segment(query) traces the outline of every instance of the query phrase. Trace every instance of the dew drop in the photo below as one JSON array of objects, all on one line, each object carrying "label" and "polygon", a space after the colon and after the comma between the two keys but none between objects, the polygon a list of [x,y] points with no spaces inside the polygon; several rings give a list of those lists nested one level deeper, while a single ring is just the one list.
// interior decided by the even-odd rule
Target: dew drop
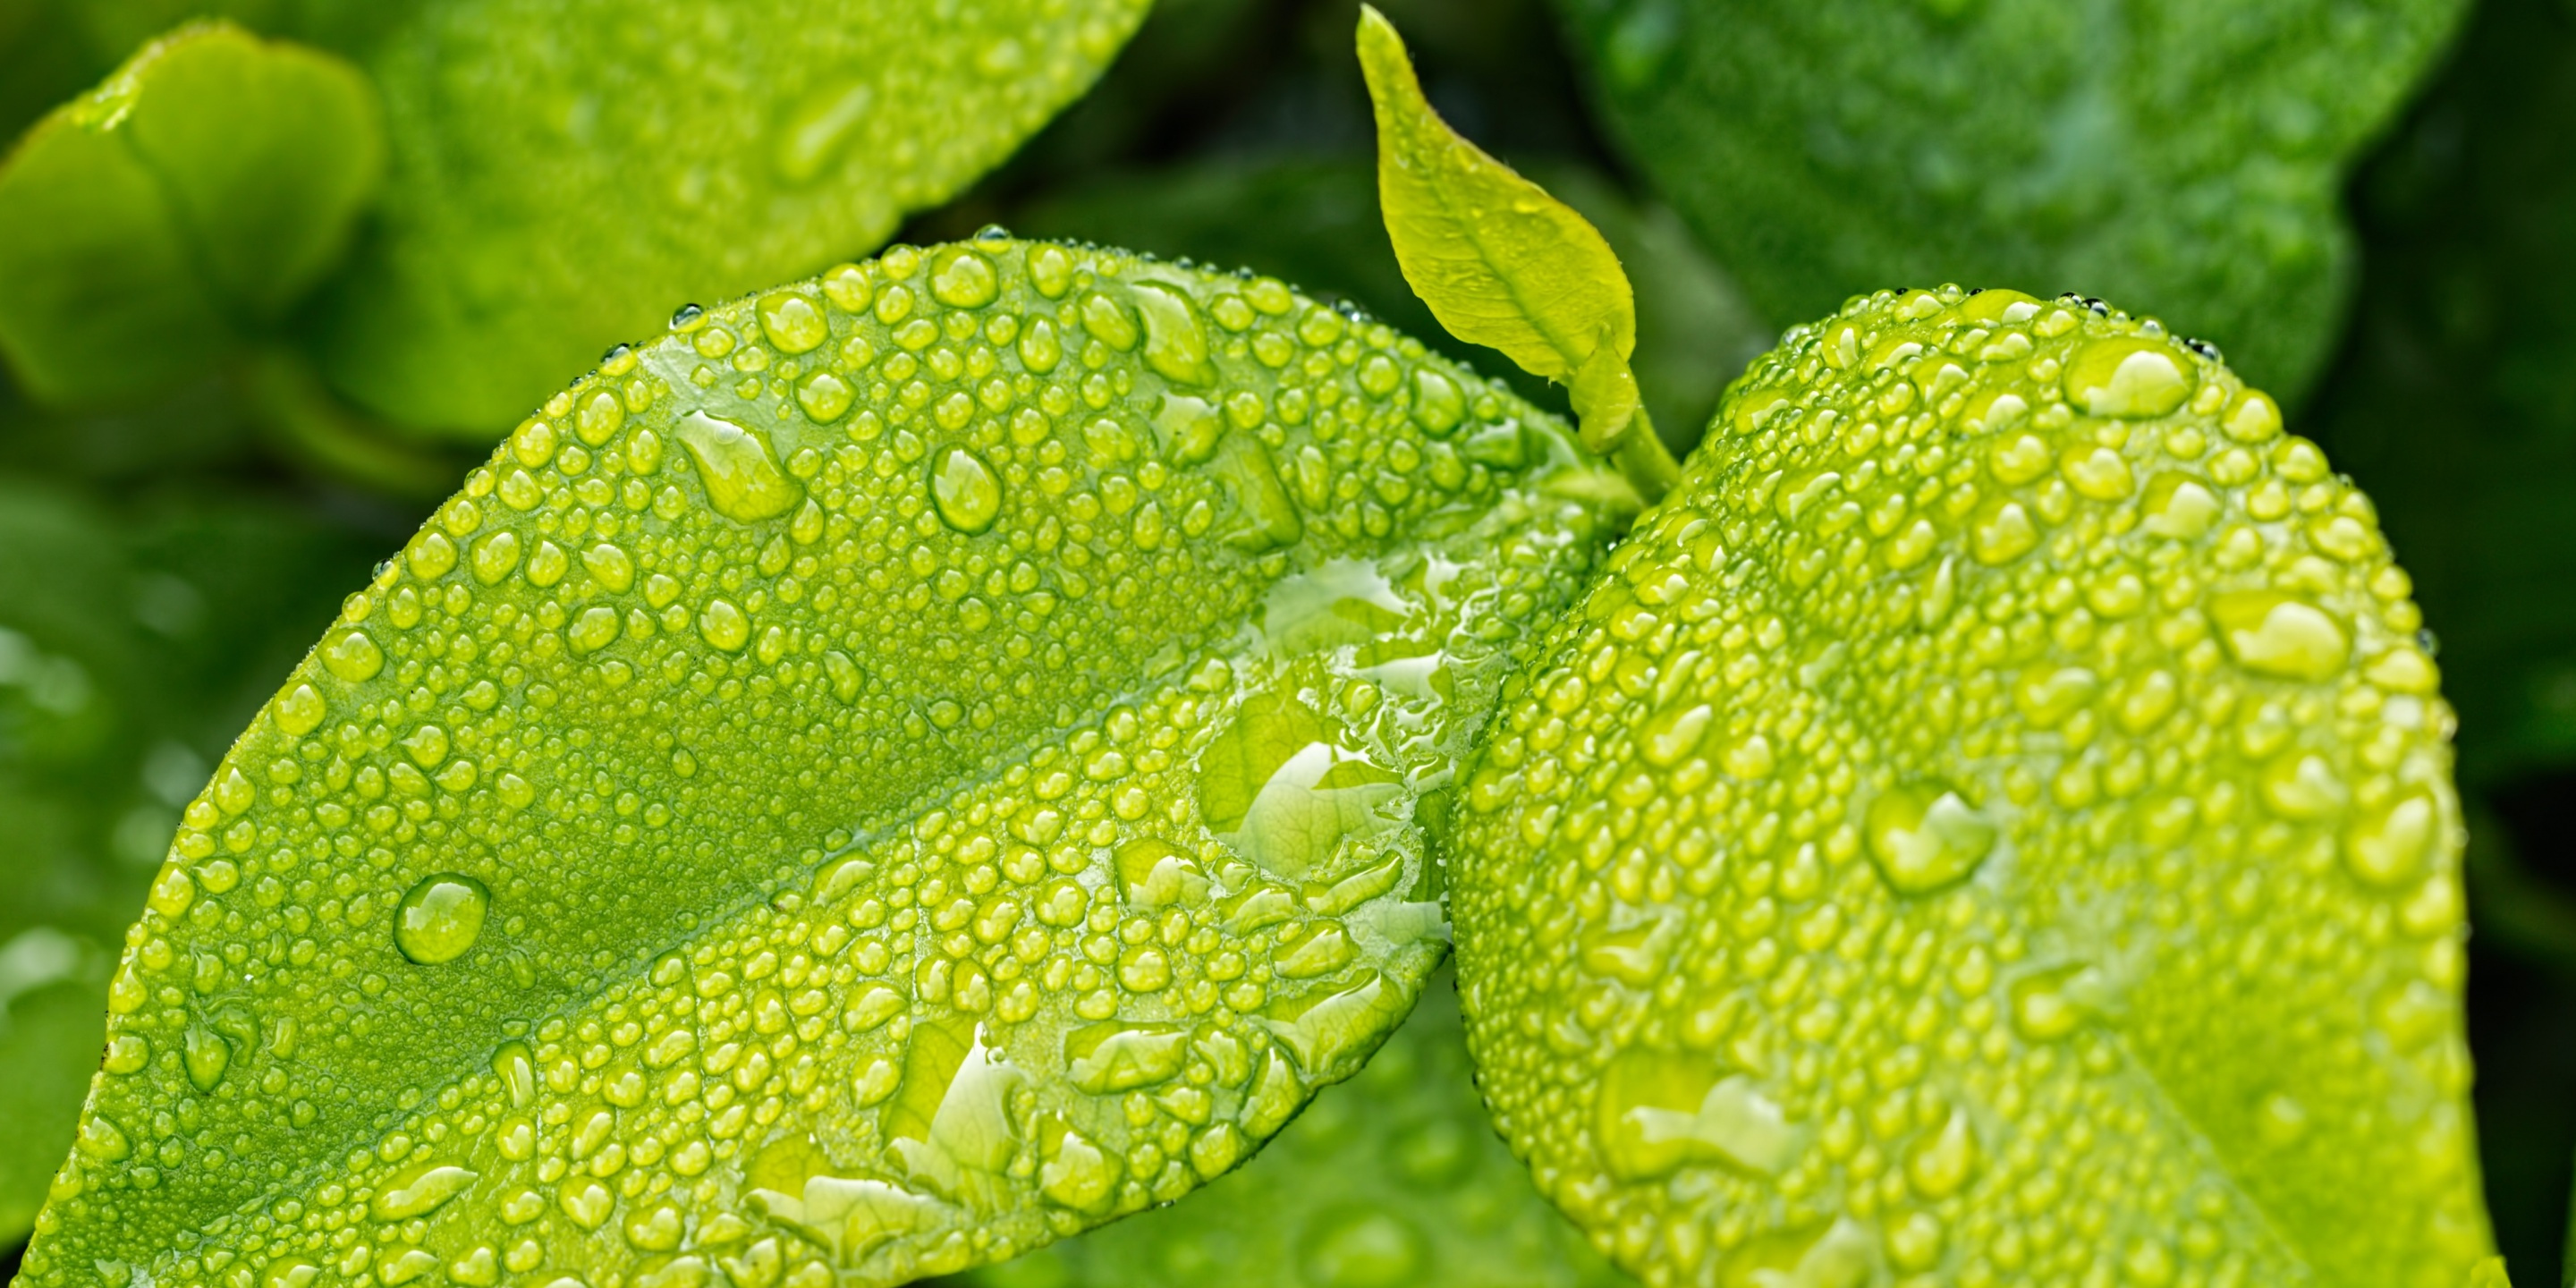
[{"label": "dew drop", "polygon": [[2431,795],[2420,792],[2403,797],[2364,818],[2345,836],[2344,857],[2355,877],[2373,887],[2391,888],[2402,886],[2419,874],[2439,829],[2440,813]]},{"label": "dew drop", "polygon": [[693,411],[673,424],[673,431],[694,458],[711,506],[718,512],[741,523],[758,522],[788,513],[802,498],[802,487],[784,474],[762,440],[739,425]]},{"label": "dew drop", "polygon": [[761,297],[756,306],[756,314],[763,333],[781,352],[792,355],[805,353],[818,347],[829,338],[829,326],[822,308],[812,299],[795,291],[777,291]]},{"label": "dew drop", "polygon": [[2178,357],[2163,339],[2143,336],[2115,336],[2094,340],[2076,353],[2066,367],[2061,384],[2068,400],[2091,415],[2124,418],[2146,418],[2165,415],[2182,406],[2198,383],[2190,365]]},{"label": "dew drop", "polygon": [[383,669],[385,659],[381,649],[365,631],[353,627],[337,633],[325,642],[320,651],[324,666],[335,676],[348,683],[360,683],[372,678]]},{"label": "dew drop", "polygon": [[1802,1134],[1788,1123],[1780,1106],[1764,1095],[1748,1075],[1726,1072],[1709,1058],[1631,1047],[1618,1053],[1604,1072],[1598,1093],[1598,1131],[1605,1165],[1614,1176],[1631,1181],[1652,1180],[1693,1164],[1718,1163],[1758,1175],[1771,1176],[1786,1170],[1802,1151]]},{"label": "dew drop", "polygon": [[489,906],[489,890],[480,880],[462,874],[444,873],[422,879],[404,895],[398,906],[394,929],[395,945],[405,958],[417,964],[430,965],[454,960],[473,947],[483,926]]},{"label": "dew drop", "polygon": [[189,1082],[201,1093],[211,1093],[220,1085],[227,1071],[232,1055],[231,1047],[222,1036],[201,1026],[192,1026],[184,1033],[182,1055]]},{"label": "dew drop", "polygon": [[928,481],[932,500],[941,520],[953,530],[970,535],[982,533],[990,528],[1000,512],[1002,493],[998,478],[981,457],[964,448],[952,448],[939,456]]},{"label": "dew drop", "polygon": [[1145,358],[1149,367],[1170,381],[1195,385],[1212,385],[1219,377],[1210,359],[1208,340],[1194,303],[1186,293],[1164,284],[1148,282],[1136,284],[1133,295],[1144,322]]},{"label": "dew drop", "polygon": [[1110,1020],[1071,1031],[1063,1039],[1069,1078],[1086,1093],[1103,1095],[1165,1082],[1179,1074],[1189,1054],[1188,1031],[1178,1025]]},{"label": "dew drop", "polygon": [[992,303],[999,291],[998,277],[991,260],[975,249],[961,245],[949,245],[933,253],[930,263],[930,286],[933,297],[943,304],[955,308],[977,308]]},{"label": "dew drop", "polygon": [[2258,674],[2318,682],[2332,677],[2346,665],[2349,649],[2347,637],[2336,619],[2316,606],[2276,591],[2247,591],[2218,595],[2210,605],[2226,646],[2239,665]]},{"label": "dew drop", "polygon": [[1954,790],[1933,781],[1902,784],[1884,793],[1869,806],[1865,827],[1868,852],[1884,879],[1901,894],[1921,894],[1952,884],[1973,872],[1993,848],[1999,830]]}]

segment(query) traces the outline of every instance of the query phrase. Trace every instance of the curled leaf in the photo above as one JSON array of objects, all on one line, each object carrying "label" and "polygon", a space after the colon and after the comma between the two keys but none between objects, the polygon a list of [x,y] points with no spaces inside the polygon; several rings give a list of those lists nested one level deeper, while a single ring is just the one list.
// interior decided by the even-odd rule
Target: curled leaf
[{"label": "curled leaf", "polygon": [[1281,286],[1047,243],[992,238],[887,256],[674,320],[672,334],[614,355],[528,420],[347,607],[191,803],[111,989],[110,1062],[24,1273],[29,1285],[82,1284],[106,1261],[176,1284],[222,1259],[270,1275],[699,1284],[897,1283],[990,1261],[1183,1194],[1247,1156],[1320,1086],[1349,1075],[1403,1015],[1446,944],[1418,811],[1441,788],[1537,626],[1574,595],[1625,511],[1622,490],[1549,419],[1381,326],[1354,322]]}]

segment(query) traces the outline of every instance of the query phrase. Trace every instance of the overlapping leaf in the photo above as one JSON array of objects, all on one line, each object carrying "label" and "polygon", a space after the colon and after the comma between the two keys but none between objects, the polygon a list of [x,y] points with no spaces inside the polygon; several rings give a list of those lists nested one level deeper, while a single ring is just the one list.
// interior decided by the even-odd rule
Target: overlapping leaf
[{"label": "overlapping leaf", "polygon": [[1225,1170],[1375,1048],[1446,948],[1415,809],[1439,792],[1527,637],[1577,590],[1630,498],[1542,415],[1379,325],[1355,323],[1280,286],[1044,243],[993,239],[889,256],[674,322],[673,334],[616,355],[528,421],[347,608],[192,802],[113,984],[106,1064],[26,1265],[30,1285],[85,1283],[100,1269],[171,1285],[243,1272],[291,1283],[623,1276],[636,1285],[888,1283],[992,1260],[1183,1193]]},{"label": "overlapping leaf", "polygon": [[2248,376],[2295,399],[2318,374],[2339,330],[2353,270],[2352,244],[2337,207],[2344,167],[2434,57],[2464,5],[2458,0],[2071,6],[2051,0],[1974,0],[1903,5],[1862,0],[1696,3],[1691,0],[1560,0],[1593,70],[1598,100],[1633,155],[1740,278],[1757,306],[1774,317],[1818,316],[1855,292],[1950,281],[2112,297],[2221,346]]},{"label": "overlapping leaf", "polygon": [[952,1288],[1190,1288],[1218,1282],[1245,1288],[1397,1284],[1429,1288],[1633,1288],[1634,1282],[1606,1263],[1539,1194],[1491,1130],[1474,1089],[1453,989],[1444,971],[1425,991],[1415,1014],[1347,1085],[1326,1090],[1249,1165],[1167,1210],[1142,1214],[1016,1260],[945,1281]]}]

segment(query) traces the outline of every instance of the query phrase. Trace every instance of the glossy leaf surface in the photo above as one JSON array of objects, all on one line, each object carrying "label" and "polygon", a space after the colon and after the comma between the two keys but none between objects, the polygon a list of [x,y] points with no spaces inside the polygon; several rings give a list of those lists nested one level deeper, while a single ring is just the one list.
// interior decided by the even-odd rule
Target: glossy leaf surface
[{"label": "glossy leaf surface", "polygon": [[292,1283],[619,1274],[640,1285],[892,1283],[1007,1256],[1218,1176],[1376,1047],[1446,948],[1415,805],[1440,789],[1534,630],[1574,595],[1633,499],[1545,417],[1388,330],[1301,299],[1283,286],[1048,244],[989,239],[888,256],[674,321],[673,334],[618,354],[527,422],[347,608],[192,802],[112,988],[108,1062],[26,1264],[29,1284],[90,1283],[105,1263],[168,1286],[274,1274]]},{"label": "glossy leaf surface", "polygon": [[2034,1282],[2458,1283],[2489,1250],[2466,1093],[2459,805],[2450,777],[2451,714],[2415,634],[2422,620],[2361,495],[2228,369],[2144,323],[2007,291],[1961,292],[1872,295],[1791,336],[1731,391],[1680,490],[1647,518],[1497,717],[1461,810],[1454,901],[1468,1029],[1496,1118],[1548,1194],[1641,1274],[1674,1283],[1871,1282],[1911,1275]]},{"label": "glossy leaf surface", "polygon": [[0,164],[0,350],[27,388],[57,404],[129,400],[207,365],[244,330],[275,322],[342,253],[384,167],[385,139],[375,93],[357,68],[317,50],[258,38],[227,24],[197,24],[149,44],[100,87],[47,117]]},{"label": "glossy leaf surface", "polygon": [[1608,1264],[1540,1195],[1491,1129],[1474,1089],[1454,991],[1445,972],[1431,980],[1415,1013],[1348,1084],[1325,1090],[1249,1164],[1170,1208],[1132,1217],[1018,1259],[945,1281],[947,1288],[1188,1288],[1220,1282],[1240,1288],[1345,1288],[1389,1283],[1431,1288],[1633,1288],[1634,1281]]},{"label": "glossy leaf surface", "polygon": [[2222,346],[2240,370],[2295,401],[2321,371],[2349,296],[2354,246],[2337,207],[2344,168],[2426,69],[2465,6],[2458,0],[2073,7],[2050,0],[1884,4],[1868,0],[1690,3],[1685,0],[1561,0],[1614,132],[1772,317],[1814,317],[1855,294],[1897,285],[2013,281],[2045,294],[2068,290],[2116,299]]},{"label": "glossy leaf surface", "polygon": [[347,50],[374,74],[385,95],[394,150],[383,225],[337,290],[321,326],[325,365],[337,385],[377,413],[485,442],[610,343],[656,326],[677,301],[719,299],[807,272],[882,243],[907,213],[942,201],[996,163],[1090,84],[1144,15],[1144,0],[1015,0],[973,5],[926,5],[907,0],[768,0],[750,7],[606,0],[439,0],[384,15],[350,13],[309,20],[315,40]]}]

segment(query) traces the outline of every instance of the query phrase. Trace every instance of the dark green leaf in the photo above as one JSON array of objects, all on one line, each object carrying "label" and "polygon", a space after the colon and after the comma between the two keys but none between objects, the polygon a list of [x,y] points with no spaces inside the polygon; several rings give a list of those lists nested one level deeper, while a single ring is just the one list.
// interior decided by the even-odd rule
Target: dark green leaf
[{"label": "dark green leaf", "polygon": [[345,609],[192,801],[111,989],[109,1048],[76,1151],[25,1265],[29,1285],[87,1283],[101,1264],[173,1284],[235,1265],[297,1285],[316,1275],[491,1285],[504,1275],[659,1285],[887,1284],[996,1259],[1181,1194],[1223,1172],[1378,1045],[1446,949],[1417,804],[1441,789],[1530,635],[1575,593],[1634,500],[1551,419],[1410,341],[1260,281],[994,237],[884,258],[676,320],[673,333],[613,357],[531,417]]},{"label": "dark green leaf", "polygon": [[1668,0],[1558,0],[1591,63],[1600,103],[1635,157],[1742,281],[1755,304],[1773,317],[1818,316],[1850,295],[1896,285],[1948,282],[2113,297],[2224,347],[2247,376],[2294,397],[2316,376],[2337,333],[2352,273],[2351,240],[2337,209],[2344,164],[2394,109],[2465,7],[2461,0],[2071,6],[2058,0],[1774,0],[1729,4]]},{"label": "dark green leaf", "polygon": [[68,1146],[83,1094],[98,1062],[109,967],[186,800],[201,788],[213,756],[332,609],[331,585],[366,567],[346,537],[272,505],[205,501],[176,511],[162,506],[114,519],[69,495],[23,483],[0,484],[0,1070],[0,1122],[0,1244],[25,1234]]},{"label": "dark green leaf", "polygon": [[1445,971],[1428,985],[1414,1015],[1347,1085],[1326,1090],[1250,1164],[1168,1209],[1134,1217],[1021,1258],[947,1281],[954,1288],[1290,1288],[1399,1285],[1409,1288],[1634,1288],[1634,1282],[1606,1263],[1536,1191],[1524,1170],[1490,1129],[1473,1083],[1453,989]]}]

